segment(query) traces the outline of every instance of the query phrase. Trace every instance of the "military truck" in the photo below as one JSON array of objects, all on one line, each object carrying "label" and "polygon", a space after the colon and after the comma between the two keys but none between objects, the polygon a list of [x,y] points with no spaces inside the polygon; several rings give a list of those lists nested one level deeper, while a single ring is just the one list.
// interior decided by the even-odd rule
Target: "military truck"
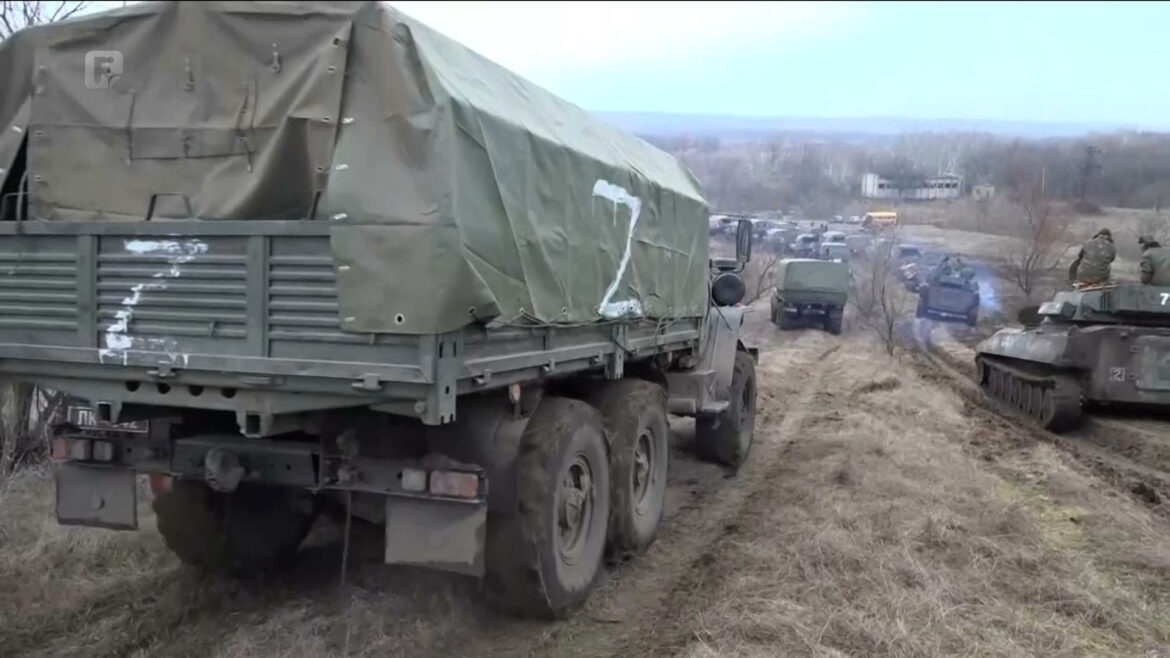
[{"label": "military truck", "polygon": [[795,258],[782,260],[778,263],[776,285],[770,304],[771,320],[782,330],[818,326],[835,335],[841,333],[844,310],[851,284],[851,270],[845,262]]},{"label": "military truck", "polygon": [[1085,405],[1142,406],[1166,410],[1170,401],[1170,288],[1127,283],[1116,283],[1060,292],[1038,308],[1038,323],[1022,328],[1004,328],[977,346],[976,361],[979,384],[988,396],[1021,413],[1040,427],[1059,433],[1076,427]]},{"label": "military truck", "polygon": [[117,529],[137,529],[136,476],[150,475],[159,532],[185,563],[235,572],[271,567],[295,552],[316,515],[325,511],[384,525],[384,562],[442,569],[479,577],[497,602],[523,615],[565,616],[584,602],[602,569],[603,555],[635,555],[653,543],[662,513],[670,449],[667,413],[696,417],[696,453],[735,468],[749,455],[755,420],[755,351],[743,344],[742,269],[751,254],[750,222],[738,224],[735,259],[708,259],[707,204],[694,177],[670,155],[601,121],[380,2],[235,3],[151,2],[21,32],[1,44],[0,151],[0,374],[88,400],[98,424],[147,423],[145,434],[61,425],[53,438],[59,523]]}]

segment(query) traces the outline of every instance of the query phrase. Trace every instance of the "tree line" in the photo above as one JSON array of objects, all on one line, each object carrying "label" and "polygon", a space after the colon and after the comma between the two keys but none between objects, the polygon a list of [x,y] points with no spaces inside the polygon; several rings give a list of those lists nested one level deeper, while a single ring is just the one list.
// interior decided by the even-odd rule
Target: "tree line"
[{"label": "tree line", "polygon": [[1099,206],[1160,209],[1170,205],[1170,134],[1146,132],[1121,132],[1072,138],[1034,140],[1002,137],[979,133],[919,133],[864,139],[817,138],[804,135],[780,135],[768,138],[728,140],[713,136],[652,137],[647,140],[675,155],[696,175],[714,208],[732,211],[781,210],[794,206],[810,216],[834,215],[846,202],[859,197],[861,175],[871,171],[907,187],[929,176],[947,173],[963,176],[965,189],[977,184],[989,184],[1001,188],[1013,187],[1023,171],[1035,172],[1047,198],[1067,202],[1088,212]]}]

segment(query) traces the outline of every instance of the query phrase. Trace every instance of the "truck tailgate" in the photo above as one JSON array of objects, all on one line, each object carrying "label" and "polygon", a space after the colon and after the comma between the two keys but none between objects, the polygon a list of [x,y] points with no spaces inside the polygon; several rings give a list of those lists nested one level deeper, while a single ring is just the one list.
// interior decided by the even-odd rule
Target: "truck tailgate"
[{"label": "truck tailgate", "polygon": [[195,222],[11,222],[0,226],[0,358],[133,366],[169,365],[184,368],[278,374],[311,374],[327,363],[333,376],[356,377],[377,374],[400,381],[425,382],[419,363],[419,337],[388,334],[371,335],[341,332],[328,224],[313,221]]}]

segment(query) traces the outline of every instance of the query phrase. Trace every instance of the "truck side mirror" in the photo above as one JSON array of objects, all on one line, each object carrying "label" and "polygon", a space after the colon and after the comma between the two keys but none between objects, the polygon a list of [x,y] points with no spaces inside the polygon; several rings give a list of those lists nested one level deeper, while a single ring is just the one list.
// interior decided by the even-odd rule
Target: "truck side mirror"
[{"label": "truck side mirror", "polygon": [[752,232],[753,228],[751,221],[742,219],[738,221],[736,237],[736,260],[742,265],[750,262],[752,246],[753,236]]}]

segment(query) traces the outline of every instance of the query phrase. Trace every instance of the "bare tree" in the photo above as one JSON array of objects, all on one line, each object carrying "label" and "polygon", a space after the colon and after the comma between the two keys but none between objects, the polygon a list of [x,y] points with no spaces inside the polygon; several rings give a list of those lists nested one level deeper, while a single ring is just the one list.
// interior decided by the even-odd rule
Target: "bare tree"
[{"label": "bare tree", "polygon": [[1168,217],[1158,208],[1153,213],[1140,215],[1135,222],[1132,230],[1135,240],[1142,236],[1148,236],[1153,238],[1160,243],[1164,243],[1170,240],[1170,217]]},{"label": "bare tree", "polygon": [[744,274],[746,289],[745,304],[750,305],[759,299],[775,286],[776,267],[781,259],[781,255],[778,250],[768,250],[761,253],[752,259],[745,269]]},{"label": "bare tree", "polygon": [[853,294],[851,300],[859,323],[875,333],[881,341],[886,353],[892,355],[900,342],[900,331],[911,307],[913,297],[895,276],[898,265],[896,254],[897,234],[895,233],[887,239],[875,243],[873,252],[863,268],[855,278]]},{"label": "bare tree", "polygon": [[1002,271],[1004,277],[1020,289],[1030,303],[1038,283],[1044,276],[1057,268],[1066,250],[1069,224],[1067,217],[1055,211],[1044,192],[1043,183],[1035,179],[1026,179],[1018,182],[1012,192],[1011,214],[1006,218],[1009,223],[1007,234],[1014,238],[1005,256]]},{"label": "bare tree", "polygon": [[62,2],[20,1],[0,0],[0,40],[5,39],[18,31],[27,27],[61,21],[76,15],[93,3],[84,1]]}]

